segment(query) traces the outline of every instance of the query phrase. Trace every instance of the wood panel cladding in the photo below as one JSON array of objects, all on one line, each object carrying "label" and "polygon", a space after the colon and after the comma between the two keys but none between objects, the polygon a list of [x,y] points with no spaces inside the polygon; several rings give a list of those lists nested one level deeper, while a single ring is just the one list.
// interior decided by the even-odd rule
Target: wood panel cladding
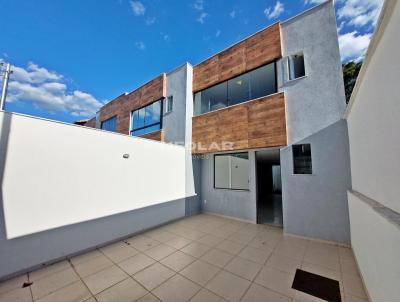
[{"label": "wood panel cladding", "polygon": [[144,138],[159,141],[164,141],[164,130],[162,129],[157,131],[156,131],[146,134],[139,136],[142,138]]},{"label": "wood panel cladding", "polygon": [[192,152],[196,154],[201,154],[224,151],[230,151],[257,148],[262,148],[282,146],[287,144],[286,126],[285,105],[284,92],[261,98],[241,104],[201,115],[193,117],[192,125],[192,137],[193,147]]},{"label": "wood panel cladding", "polygon": [[255,68],[282,57],[280,35],[280,24],[277,23],[259,32],[239,43],[197,65],[193,69],[193,91],[195,92],[206,88]]},{"label": "wood panel cladding", "polygon": [[166,75],[163,74],[128,94],[122,94],[102,107],[100,111],[100,123],[114,116],[117,116],[117,132],[125,134],[129,134],[130,116],[131,111],[135,110],[160,99],[166,96]]}]

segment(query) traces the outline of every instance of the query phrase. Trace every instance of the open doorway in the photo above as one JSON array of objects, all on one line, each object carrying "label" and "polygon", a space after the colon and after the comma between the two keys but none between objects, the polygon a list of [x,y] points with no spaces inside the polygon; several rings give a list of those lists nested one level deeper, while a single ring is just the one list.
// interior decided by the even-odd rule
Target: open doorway
[{"label": "open doorway", "polygon": [[268,150],[256,151],[257,190],[257,223],[264,224],[270,224],[278,226],[283,226],[282,197],[281,172],[280,159],[280,153],[279,149],[272,149]]}]

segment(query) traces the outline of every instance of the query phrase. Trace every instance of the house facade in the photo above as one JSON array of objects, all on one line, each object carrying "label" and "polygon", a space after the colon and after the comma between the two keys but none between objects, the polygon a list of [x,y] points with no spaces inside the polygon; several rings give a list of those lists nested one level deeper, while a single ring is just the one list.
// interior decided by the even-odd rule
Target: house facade
[{"label": "house facade", "polygon": [[132,92],[122,94],[101,108],[95,117],[87,122],[85,126],[186,146],[186,185],[189,191],[193,189],[196,195],[186,199],[186,215],[202,211],[232,217],[248,221],[283,226],[285,231],[297,235],[344,243],[350,243],[349,219],[346,193],[351,184],[350,176],[347,126],[342,117],[346,107],[333,1],[328,1],[286,21],[274,24],[260,31],[194,66],[187,63],[168,73],[162,74]]}]

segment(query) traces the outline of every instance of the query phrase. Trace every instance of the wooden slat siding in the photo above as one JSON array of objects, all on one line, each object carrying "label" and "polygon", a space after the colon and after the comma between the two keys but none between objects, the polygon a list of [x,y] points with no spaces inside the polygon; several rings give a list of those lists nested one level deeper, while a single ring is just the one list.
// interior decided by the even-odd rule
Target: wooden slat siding
[{"label": "wooden slat siding", "polygon": [[124,134],[129,134],[130,116],[131,111],[135,110],[160,99],[166,96],[166,75],[162,74],[156,78],[137,89],[126,95],[122,94],[110,102],[103,106],[100,112],[100,122],[108,119],[114,116],[117,116],[117,132]]},{"label": "wooden slat siding", "polygon": [[160,141],[164,141],[164,130],[159,130],[146,134],[140,136],[140,137],[153,140]]},{"label": "wooden slat siding", "polygon": [[87,121],[84,125],[84,126],[89,127],[95,128],[96,126],[96,117],[93,118]]},{"label": "wooden slat siding", "polygon": [[282,57],[280,35],[280,24],[277,23],[261,31],[239,43],[197,65],[193,69],[193,91],[195,92],[206,88],[255,68]]},{"label": "wooden slat siding", "polygon": [[[192,140],[194,144],[193,153],[200,154],[224,151],[232,151],[258,148],[262,148],[283,146],[287,144],[286,126],[285,105],[284,93],[282,92],[231,107],[193,117]],[[228,146],[223,146],[222,142],[233,142],[233,148],[229,150]],[[207,150],[203,150],[199,147],[207,148]]]}]

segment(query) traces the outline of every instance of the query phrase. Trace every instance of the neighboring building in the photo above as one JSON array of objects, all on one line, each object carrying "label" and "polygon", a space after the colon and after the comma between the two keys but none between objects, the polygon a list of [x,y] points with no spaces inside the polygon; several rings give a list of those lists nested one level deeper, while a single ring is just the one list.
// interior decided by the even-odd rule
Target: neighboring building
[{"label": "neighboring building", "polygon": [[188,169],[187,175],[194,178],[196,195],[187,206],[187,213],[202,211],[215,213],[255,222],[283,225],[286,232],[332,241],[350,243],[349,221],[346,190],[350,188],[350,175],[347,130],[345,121],[341,119],[346,107],[334,8],[331,0],[284,22],[271,25],[195,66],[185,64],[170,73],[163,74],[130,93],[124,93],[102,107],[95,118],[85,125],[124,134],[192,146],[187,152]]}]

